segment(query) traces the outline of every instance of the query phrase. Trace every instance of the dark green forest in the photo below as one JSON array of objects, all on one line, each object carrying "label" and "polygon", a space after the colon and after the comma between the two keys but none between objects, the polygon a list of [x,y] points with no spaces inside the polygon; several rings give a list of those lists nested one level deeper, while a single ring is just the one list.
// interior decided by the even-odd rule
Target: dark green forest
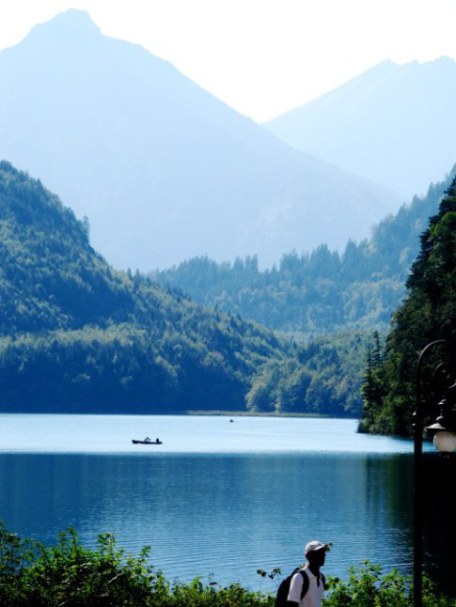
[{"label": "dark green forest", "polygon": [[132,413],[206,411],[218,410],[293,413],[322,413],[338,416],[359,415],[361,403],[359,388],[367,334],[362,338],[336,337],[330,347],[324,338],[305,346],[239,316],[195,303],[179,289],[161,287],[140,273],[115,271],[90,245],[88,221],[81,221],[38,181],[3,161],[0,165],[0,406],[2,411],[128,412]]},{"label": "dark green forest", "polygon": [[179,289],[198,301],[219,310],[229,311],[254,320],[294,338],[299,345],[297,356],[291,359],[271,360],[261,370],[247,396],[248,407],[264,411],[301,411],[342,415],[359,414],[362,400],[361,388],[366,375],[365,366],[378,359],[394,312],[403,300],[411,265],[419,253],[421,236],[456,173],[455,168],[444,182],[430,186],[426,195],[403,205],[395,215],[388,216],[373,229],[371,238],[358,243],[348,242],[343,252],[332,251],[324,244],[310,253],[285,255],[277,268],[261,269],[258,258],[254,256],[225,263],[218,263],[206,257],[192,259],[168,270],[151,272],[150,276],[162,285]]},{"label": "dark green forest", "polygon": [[[439,391],[431,372],[438,361],[445,361],[449,369],[455,369],[456,343],[456,182],[455,178],[440,204],[438,213],[430,219],[428,229],[422,234],[420,250],[416,260],[413,264],[406,285],[406,297],[394,316],[391,329],[387,337],[385,347],[376,347],[370,351],[366,368],[363,389],[363,410],[361,429],[370,432],[401,435],[409,435],[412,430],[417,374],[418,355],[426,345],[436,340],[446,340],[447,346],[443,351],[432,353],[422,372],[426,403],[438,403]],[[428,422],[434,421],[439,412],[437,408],[429,406],[425,414]]]},{"label": "dark green forest", "polygon": [[[383,343],[389,316],[402,295],[415,244],[430,207],[437,206],[445,185],[432,186],[425,198],[418,198],[375,228],[372,239],[359,244],[349,242],[343,254],[331,252],[323,245],[309,255],[285,255],[279,267],[260,271],[256,257],[218,265],[205,258],[188,262],[178,269],[152,276],[115,270],[91,247],[89,221],[81,221],[40,183],[3,160],[0,164],[0,407],[1,411],[130,412],[246,411],[272,414],[321,414],[333,416],[360,416],[362,401],[360,388],[365,377],[366,351],[373,375],[380,373],[378,361],[384,359]],[[205,304],[194,302],[182,287],[168,278],[183,273],[205,299]],[[254,316],[270,319],[267,329]],[[377,431],[377,422],[364,428]],[[230,312],[228,302],[237,301]]]},{"label": "dark green forest", "polygon": [[185,297],[163,289],[141,275],[114,271],[90,246],[87,221],[77,221],[72,212],[38,182],[3,161],[0,165],[0,406],[4,411],[67,411],[172,412],[193,409],[245,409],[246,395],[251,388],[253,378],[266,362],[289,356],[290,346],[271,331],[235,316],[207,309]]},{"label": "dark green forest", "polygon": [[396,214],[387,217],[373,228],[371,238],[358,243],[349,240],[343,252],[332,251],[324,244],[309,253],[292,252],[284,256],[277,267],[261,269],[259,259],[254,256],[220,264],[206,257],[194,258],[168,270],[151,272],[150,276],[164,286],[168,285],[180,288],[198,302],[254,320],[270,328],[310,339],[318,335],[355,329],[385,331],[405,292],[404,286],[412,263],[418,254],[421,233],[426,229],[429,217],[435,213],[444,192],[448,188],[455,173],[454,168],[449,178],[442,183],[430,186],[426,196],[414,198],[410,204],[404,204]]}]

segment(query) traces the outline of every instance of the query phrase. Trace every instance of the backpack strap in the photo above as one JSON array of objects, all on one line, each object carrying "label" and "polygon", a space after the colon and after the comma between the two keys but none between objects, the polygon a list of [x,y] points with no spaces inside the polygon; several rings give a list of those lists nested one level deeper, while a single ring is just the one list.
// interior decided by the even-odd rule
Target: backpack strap
[{"label": "backpack strap", "polygon": [[305,570],[306,569],[300,569],[299,572],[301,575],[303,579],[303,584],[301,592],[301,600],[303,599],[307,592],[309,588],[309,578]]}]

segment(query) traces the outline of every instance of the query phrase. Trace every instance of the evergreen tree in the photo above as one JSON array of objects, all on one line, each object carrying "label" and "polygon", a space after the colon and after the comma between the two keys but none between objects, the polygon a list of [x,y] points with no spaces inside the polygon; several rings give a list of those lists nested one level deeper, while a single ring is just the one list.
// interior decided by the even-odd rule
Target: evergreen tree
[{"label": "evergreen tree", "polygon": [[[456,178],[448,190],[440,205],[438,214],[430,219],[429,226],[421,238],[421,251],[413,264],[407,284],[407,296],[394,317],[392,329],[387,339],[385,360],[380,362],[375,372],[383,385],[380,401],[373,396],[374,378],[374,366],[371,358],[367,365],[362,426],[365,430],[404,435],[411,434],[412,416],[416,383],[416,366],[420,351],[433,340],[444,339],[449,343],[449,352],[453,352],[456,341]],[[430,356],[429,368],[435,364]]]}]

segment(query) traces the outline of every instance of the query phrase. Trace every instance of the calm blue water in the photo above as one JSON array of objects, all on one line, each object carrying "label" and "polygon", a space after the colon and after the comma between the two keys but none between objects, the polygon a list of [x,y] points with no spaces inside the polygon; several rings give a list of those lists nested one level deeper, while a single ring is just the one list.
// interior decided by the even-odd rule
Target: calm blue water
[{"label": "calm blue water", "polygon": [[[0,414],[0,452],[63,453],[106,453],[154,456],[158,454],[201,454],[334,452],[385,453],[411,452],[410,441],[356,434],[357,422],[352,420],[252,417],[234,417],[231,424],[229,418],[221,416],[150,416],[72,415],[30,415]],[[132,445],[131,438],[162,438],[163,444],[156,448]]]},{"label": "calm blue water", "polygon": [[[274,590],[275,584],[258,576],[255,570],[281,567],[284,573],[303,561],[303,544],[315,538],[334,543],[325,568],[327,573],[346,578],[348,567],[367,559],[380,564],[387,570],[395,567],[404,573],[412,572],[412,462],[410,441],[357,435],[355,420],[248,418],[204,417],[124,416],[0,415],[0,517],[11,531],[52,544],[61,530],[74,526],[84,543],[93,547],[98,533],[112,531],[127,552],[137,553],[144,544],[152,546],[152,562],[170,578],[188,581],[197,576],[224,584],[238,582],[256,589]],[[449,580],[454,570],[454,551],[448,539],[456,528],[448,529],[450,513],[434,500],[425,506],[433,523],[437,517],[447,527],[435,543],[438,532],[432,528],[433,541],[428,544],[427,568],[442,570],[440,555],[445,554]],[[131,439],[147,436],[163,439],[163,446],[132,446]],[[427,456],[435,463],[434,453]]]}]

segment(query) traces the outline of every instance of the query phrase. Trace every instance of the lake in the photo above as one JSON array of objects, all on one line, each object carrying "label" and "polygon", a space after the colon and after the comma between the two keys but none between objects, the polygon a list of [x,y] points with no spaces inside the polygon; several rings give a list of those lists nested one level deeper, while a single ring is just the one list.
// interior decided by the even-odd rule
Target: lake
[{"label": "lake", "polygon": [[[303,561],[303,545],[311,539],[333,542],[324,571],[346,579],[348,567],[366,560],[381,564],[386,572],[393,568],[410,575],[413,561],[413,466],[411,441],[357,434],[355,420],[291,418],[197,416],[0,415],[0,420],[0,516],[9,530],[52,544],[63,529],[75,527],[85,545],[95,546],[97,533],[112,532],[126,552],[137,554],[144,545],[152,546],[151,561],[171,579],[189,581],[197,576],[224,584],[237,582],[255,589],[274,590],[275,583],[257,576],[258,567],[268,571],[280,566],[284,574]],[[456,528],[453,515],[453,498],[445,494],[448,474],[454,475],[454,459],[444,461],[426,445],[425,461],[428,483],[425,500],[426,536],[426,569],[448,592],[455,593],[454,571],[456,566],[453,544]],[[133,445],[130,439],[146,437],[162,439],[163,445]]]}]

